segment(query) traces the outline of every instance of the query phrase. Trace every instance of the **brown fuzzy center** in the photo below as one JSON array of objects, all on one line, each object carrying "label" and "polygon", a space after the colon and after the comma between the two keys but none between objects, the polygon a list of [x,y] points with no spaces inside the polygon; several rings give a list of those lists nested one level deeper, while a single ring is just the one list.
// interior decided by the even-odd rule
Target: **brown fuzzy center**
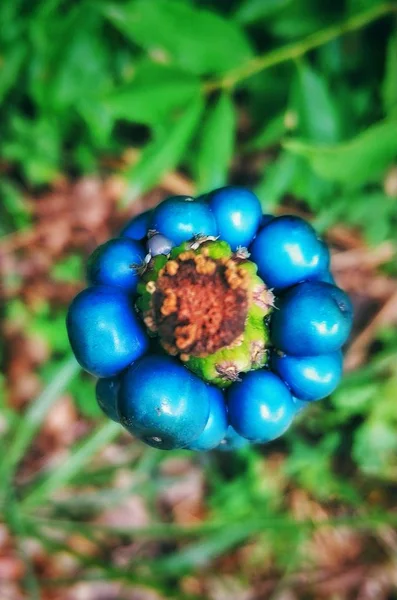
[{"label": "brown fuzzy center", "polygon": [[151,290],[152,294],[150,311],[145,320],[152,330],[157,332],[165,349],[171,354],[181,354],[181,358],[186,360],[189,356],[204,357],[232,344],[244,331],[248,308],[248,274],[232,259],[213,259],[205,255],[188,251],[183,253],[175,260],[169,261],[161,271],[155,285]]}]

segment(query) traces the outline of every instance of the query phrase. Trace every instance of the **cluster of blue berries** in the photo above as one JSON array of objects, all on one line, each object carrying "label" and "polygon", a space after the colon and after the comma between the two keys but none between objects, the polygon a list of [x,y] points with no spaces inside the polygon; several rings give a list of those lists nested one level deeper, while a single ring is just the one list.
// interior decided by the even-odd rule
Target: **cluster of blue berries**
[{"label": "cluster of blue berries", "polygon": [[318,237],[310,224],[298,217],[262,215],[260,202],[250,190],[228,186],[196,199],[184,196],[169,197],[155,208],[132,219],[117,237],[98,247],[89,259],[87,267],[88,287],[73,300],[66,318],[70,342],[77,359],[84,369],[98,378],[96,390],[97,400],[104,413],[147,444],[162,449],[184,448],[199,451],[236,449],[250,443],[266,443],[282,435],[290,425],[296,413],[311,402],[326,397],[336,388],[342,373],[342,347],[348,338],[352,323],[352,305],[346,293],[336,286],[329,270],[330,256],[326,244]]}]

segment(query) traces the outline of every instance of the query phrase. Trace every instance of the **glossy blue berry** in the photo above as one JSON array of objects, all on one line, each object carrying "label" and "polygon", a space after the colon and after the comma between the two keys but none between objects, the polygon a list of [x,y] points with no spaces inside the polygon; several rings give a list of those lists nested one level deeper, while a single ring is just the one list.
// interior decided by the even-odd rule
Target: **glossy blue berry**
[{"label": "glossy blue berry", "polygon": [[208,205],[204,202],[195,200],[187,196],[174,196],[167,199],[157,206],[154,211],[151,228],[164,235],[178,245],[196,235],[200,234],[208,236],[216,236],[218,232],[215,219]]},{"label": "glossy blue berry", "polygon": [[121,231],[120,234],[121,237],[126,237],[135,240],[139,241],[146,237],[147,233],[149,229],[153,211],[149,210],[138,215],[129,221]]},{"label": "glossy blue berry", "polygon": [[313,281],[300,284],[288,290],[276,301],[276,310],[272,313],[271,326],[271,339],[274,346],[278,349],[288,354],[302,356],[321,354],[328,354],[340,349],[347,339],[351,330],[353,314],[352,305],[348,295],[337,287],[326,283]]},{"label": "glossy blue berry", "polygon": [[171,251],[174,246],[174,243],[162,234],[155,234],[149,238],[147,242],[147,249],[151,256],[164,255],[168,255]]},{"label": "glossy blue berry", "polygon": [[228,427],[227,411],[224,396],[220,389],[213,386],[208,386],[208,390],[210,394],[210,410],[207,423],[203,431],[195,441],[188,445],[187,449],[198,451],[208,451],[217,447],[224,438]]},{"label": "glossy blue berry", "polygon": [[272,219],[257,235],[250,248],[251,258],[258,266],[258,273],[269,287],[279,290],[289,287],[301,281],[315,279],[328,267],[329,256],[324,245],[317,237],[316,233],[309,223],[295,216],[284,216]]},{"label": "glossy blue berry", "polygon": [[101,285],[88,288],[79,293],[70,305],[67,317],[67,327],[70,343],[77,360],[85,370],[98,377],[109,377],[117,374],[124,369],[132,362],[144,354],[148,347],[148,338],[135,312],[132,300],[122,289]]},{"label": "glossy blue berry", "polygon": [[208,420],[210,407],[210,393],[207,384],[189,371],[176,359],[169,357],[157,355],[152,355],[143,358],[132,365],[122,377],[118,401],[118,411],[122,425],[131,433],[153,447],[164,449],[180,448],[185,447],[198,438],[203,431]]},{"label": "glossy blue berry", "polygon": [[225,436],[216,449],[220,451],[231,451],[238,450],[247,446],[250,445],[250,441],[247,439],[239,435],[231,425],[228,426]]},{"label": "glossy blue berry", "polygon": [[327,244],[324,240],[320,239],[318,239],[319,244],[321,249],[321,255],[320,260],[321,268],[325,271],[329,271],[330,267],[331,257],[329,248]]},{"label": "glossy blue berry", "polygon": [[138,267],[142,262],[146,254],[142,246],[136,241],[126,238],[115,238],[99,246],[91,255],[88,260],[87,267],[87,280],[91,285],[100,284],[119,287],[129,293],[134,293],[136,289],[139,279]]},{"label": "glossy blue berry", "polygon": [[337,386],[342,376],[343,358],[341,350],[332,353],[313,356],[297,356],[285,355],[281,356],[276,353],[272,356],[271,364],[273,369],[278,373],[281,378],[288,386],[295,397],[307,401],[319,400],[331,394]]},{"label": "glossy blue berry", "polygon": [[272,440],[283,434],[291,423],[296,411],[290,392],[282,380],[275,374],[269,371],[259,370],[250,372],[243,376],[242,381],[233,384],[228,391],[228,408],[229,422],[240,435],[250,440],[264,443]]},{"label": "glossy blue berry", "polygon": [[248,247],[252,241],[257,231],[262,219],[261,205],[255,194],[249,190],[237,187],[230,186],[216,190],[209,195],[209,203],[217,222],[218,230],[220,238],[225,241],[231,246],[232,250],[236,250],[239,246]]},{"label": "glossy blue berry", "polygon": [[293,396],[292,395],[292,399],[296,409],[296,414],[300,413],[307,408],[310,404],[310,402],[302,400],[299,399]]},{"label": "glossy blue berry", "polygon": [[116,376],[117,377],[101,378],[97,381],[96,388],[96,398],[99,406],[105,415],[115,422],[119,422],[119,417],[117,411],[117,398],[120,385],[120,378]]},{"label": "glossy blue berry", "polygon": [[328,283],[332,285],[336,286],[336,283],[334,278],[331,272],[330,271],[326,271],[322,273],[321,274],[316,280],[319,281],[321,281],[325,283]]},{"label": "glossy blue berry", "polygon": [[259,229],[260,230],[273,220],[275,217],[274,215],[268,214],[263,214],[260,222]]}]

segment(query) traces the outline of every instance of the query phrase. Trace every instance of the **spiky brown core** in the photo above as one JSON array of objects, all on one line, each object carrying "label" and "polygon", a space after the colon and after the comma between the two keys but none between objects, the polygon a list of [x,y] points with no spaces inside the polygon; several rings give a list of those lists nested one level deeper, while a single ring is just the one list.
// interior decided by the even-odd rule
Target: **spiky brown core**
[{"label": "spiky brown core", "polygon": [[232,344],[244,331],[247,316],[249,300],[248,295],[248,274],[232,259],[212,259],[204,253],[196,254],[192,251],[186,251],[179,255],[177,259],[169,261],[159,274],[157,281],[148,283],[147,290],[152,294],[150,308],[145,317],[145,322],[150,329],[157,332],[165,349],[172,355],[181,354],[182,359],[187,360],[189,356],[204,357]]}]

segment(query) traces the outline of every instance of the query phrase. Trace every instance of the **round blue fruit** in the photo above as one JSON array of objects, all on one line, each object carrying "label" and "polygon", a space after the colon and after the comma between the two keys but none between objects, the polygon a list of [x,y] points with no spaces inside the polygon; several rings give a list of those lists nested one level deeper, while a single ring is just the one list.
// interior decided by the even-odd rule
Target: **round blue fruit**
[{"label": "round blue fruit", "polygon": [[331,265],[331,256],[330,251],[328,246],[324,240],[318,239],[319,243],[321,247],[320,266],[318,274],[314,276],[311,280],[316,281],[320,281],[328,283],[335,285],[335,281],[330,271]]},{"label": "round blue fruit", "polygon": [[330,270],[331,257],[329,248],[327,244],[324,240],[320,239],[318,239],[319,244],[321,249],[321,253],[320,260],[321,269],[326,272]]},{"label": "round blue fruit", "polygon": [[77,360],[85,370],[98,377],[108,377],[116,375],[145,353],[148,347],[148,338],[136,314],[131,300],[125,292],[118,288],[100,285],[87,288],[77,295],[69,307],[67,318],[67,327],[70,343]]},{"label": "round blue fruit", "polygon": [[258,265],[258,273],[269,287],[277,290],[281,290],[302,281],[316,279],[323,271],[327,270],[329,263],[329,254],[324,244],[317,237],[316,233],[309,223],[298,217],[292,216],[281,216],[273,219],[261,229],[250,247],[251,259]]},{"label": "round blue fruit", "polygon": [[309,401],[319,400],[331,394],[337,386],[342,376],[343,358],[341,350],[332,353],[313,356],[297,356],[285,355],[281,356],[276,353],[273,354],[271,361],[272,367],[289,387],[293,395],[300,400]]},{"label": "round blue fruit", "polygon": [[218,228],[220,238],[225,241],[231,246],[232,250],[236,250],[239,246],[248,247],[251,243],[257,231],[262,219],[261,205],[258,199],[254,193],[246,189],[237,187],[230,186],[216,190],[209,195],[209,203],[212,211],[215,216]]},{"label": "round blue fruit", "polygon": [[296,411],[291,394],[284,382],[275,374],[269,371],[259,370],[250,372],[243,376],[242,381],[233,384],[228,391],[228,408],[229,422],[240,435],[252,441],[264,443],[272,440],[283,434],[288,428],[292,421]]},{"label": "round blue fruit", "polygon": [[310,404],[310,402],[304,401],[292,396],[292,399],[296,409],[296,414],[300,413],[307,408]]},{"label": "round blue fruit", "polygon": [[228,427],[227,413],[226,406],[223,394],[220,389],[212,386],[208,386],[208,390],[210,394],[210,410],[207,423],[203,431],[195,441],[188,445],[187,449],[198,451],[208,451],[217,447],[224,438]]},{"label": "round blue fruit", "polygon": [[329,271],[325,271],[315,280],[320,281],[321,281],[325,283],[328,283],[332,285],[336,286],[336,283],[334,278],[331,272]]},{"label": "round blue fruit", "polygon": [[218,233],[215,219],[208,205],[204,202],[195,200],[187,196],[174,196],[167,199],[157,206],[154,211],[151,228],[164,235],[177,245],[187,240],[191,239],[194,235],[217,236]]},{"label": "round blue fruit", "polygon": [[131,433],[149,445],[162,449],[170,449],[186,447],[200,436],[207,423],[210,410],[210,392],[207,384],[189,371],[177,360],[167,356],[152,355],[143,358],[131,366],[123,375],[118,400],[118,410],[121,424]]},{"label": "round blue fruit", "polygon": [[290,289],[276,301],[276,310],[272,313],[271,326],[271,339],[274,346],[278,349],[288,354],[300,356],[307,356],[321,354],[328,354],[340,349],[347,339],[351,330],[353,314],[352,304],[347,294],[337,287],[327,283],[313,281],[300,284]]},{"label": "round blue fruit", "polygon": [[273,220],[275,218],[274,215],[268,214],[263,214],[261,218],[261,219],[259,227],[260,230]]},{"label": "round blue fruit", "polygon": [[126,237],[134,240],[139,241],[146,237],[147,233],[149,229],[153,211],[149,210],[138,215],[128,222],[125,226],[120,233],[120,237]]},{"label": "round blue fruit", "polygon": [[224,437],[215,450],[224,451],[231,451],[238,450],[247,446],[250,445],[250,441],[247,439],[239,435],[230,424]]},{"label": "round blue fruit", "polygon": [[119,422],[119,417],[117,411],[117,398],[120,385],[120,377],[110,377],[108,378],[102,378],[97,381],[96,388],[96,398],[99,406],[105,415],[115,422]]},{"label": "round blue fruit", "polygon": [[91,255],[88,260],[87,267],[87,280],[91,285],[100,284],[119,287],[129,293],[134,293],[138,284],[139,280],[138,268],[141,264],[145,256],[145,252],[142,246],[136,241],[126,238],[115,238],[99,246]]}]

